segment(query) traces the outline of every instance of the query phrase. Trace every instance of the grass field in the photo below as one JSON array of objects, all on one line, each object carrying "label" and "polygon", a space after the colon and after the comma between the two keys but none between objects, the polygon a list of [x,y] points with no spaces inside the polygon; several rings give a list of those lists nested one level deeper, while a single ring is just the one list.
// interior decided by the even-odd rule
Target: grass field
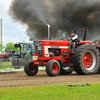
[{"label": "grass field", "polygon": [[2,62],[2,67],[1,65],[1,61],[0,63],[0,69],[12,68],[12,62]]},{"label": "grass field", "polygon": [[12,62],[2,62],[2,68],[1,65],[1,61],[0,63],[0,70],[10,68],[14,68],[12,66]]},{"label": "grass field", "polygon": [[[0,65],[0,70],[4,70],[14,69],[13,65],[12,67],[12,62],[2,62],[2,68],[1,66],[1,62]],[[46,66],[41,66],[38,68],[42,68]],[[23,67],[25,66],[21,67],[21,68],[25,68]],[[10,69],[8,69],[8,68],[9,68]]]},{"label": "grass field", "polygon": [[[28,87],[14,88],[4,89],[0,89],[0,100],[100,100],[100,83],[90,83],[90,86],[86,86],[72,87],[68,87],[68,84],[60,85],[52,85],[44,86],[32,87]],[[82,84],[84,84],[83,82]]]}]

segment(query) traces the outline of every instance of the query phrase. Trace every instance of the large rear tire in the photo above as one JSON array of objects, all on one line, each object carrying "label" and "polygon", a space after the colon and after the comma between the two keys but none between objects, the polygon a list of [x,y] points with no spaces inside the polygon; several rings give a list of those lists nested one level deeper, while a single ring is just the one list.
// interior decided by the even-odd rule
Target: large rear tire
[{"label": "large rear tire", "polygon": [[98,71],[99,67],[99,55],[95,47],[89,44],[85,44],[85,45],[80,46],[75,49],[77,50],[75,50],[73,55],[73,59],[72,59],[74,64],[74,68],[77,73],[77,74],[82,75],[89,75],[94,74]]},{"label": "large rear tire", "polygon": [[29,76],[35,76],[37,74],[38,70],[38,66],[37,65],[33,66],[33,62],[34,61],[31,60],[27,61],[24,67],[24,69],[25,73]]},{"label": "large rear tire", "polygon": [[56,60],[52,60],[48,61],[48,62],[46,66],[46,72],[49,76],[54,77],[52,76],[57,76],[59,74],[60,70],[60,65],[58,61]]}]

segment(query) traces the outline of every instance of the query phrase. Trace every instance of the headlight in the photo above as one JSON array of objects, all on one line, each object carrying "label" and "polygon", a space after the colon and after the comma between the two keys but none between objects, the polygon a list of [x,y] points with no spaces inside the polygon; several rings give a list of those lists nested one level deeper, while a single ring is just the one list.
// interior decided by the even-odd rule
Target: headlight
[{"label": "headlight", "polygon": [[42,41],[39,41],[39,44],[42,45]]},{"label": "headlight", "polygon": [[34,41],[34,45],[36,45],[36,41]]},{"label": "headlight", "polygon": [[42,45],[42,41],[34,41],[34,45]]}]

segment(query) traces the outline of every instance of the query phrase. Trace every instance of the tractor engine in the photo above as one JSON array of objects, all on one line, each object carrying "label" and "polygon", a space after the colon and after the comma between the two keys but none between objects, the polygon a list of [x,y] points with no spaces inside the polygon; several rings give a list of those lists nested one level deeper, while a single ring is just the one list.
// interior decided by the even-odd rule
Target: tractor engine
[{"label": "tractor engine", "polygon": [[[33,54],[33,61],[34,63],[32,64],[36,64],[38,62],[39,65],[43,64],[42,65],[42,66],[47,64],[48,61],[52,59],[57,60],[61,63],[63,62],[67,62],[66,61],[70,63],[72,61],[69,59],[67,59],[72,57],[69,55],[69,50],[68,50],[70,43],[68,40],[45,40],[41,41],[37,40],[39,41],[34,41],[34,44],[35,54]],[[34,62],[37,61],[36,63]]]}]

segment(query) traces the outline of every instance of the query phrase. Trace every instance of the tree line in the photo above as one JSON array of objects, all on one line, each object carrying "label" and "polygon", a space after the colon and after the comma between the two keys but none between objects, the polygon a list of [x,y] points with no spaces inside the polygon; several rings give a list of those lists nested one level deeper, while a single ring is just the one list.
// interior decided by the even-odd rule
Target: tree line
[{"label": "tree line", "polygon": [[6,52],[8,50],[14,50],[17,54],[19,52],[19,48],[15,48],[14,43],[11,42],[7,43],[4,47],[3,43],[2,46],[0,42],[0,53],[2,49],[2,52]]}]

